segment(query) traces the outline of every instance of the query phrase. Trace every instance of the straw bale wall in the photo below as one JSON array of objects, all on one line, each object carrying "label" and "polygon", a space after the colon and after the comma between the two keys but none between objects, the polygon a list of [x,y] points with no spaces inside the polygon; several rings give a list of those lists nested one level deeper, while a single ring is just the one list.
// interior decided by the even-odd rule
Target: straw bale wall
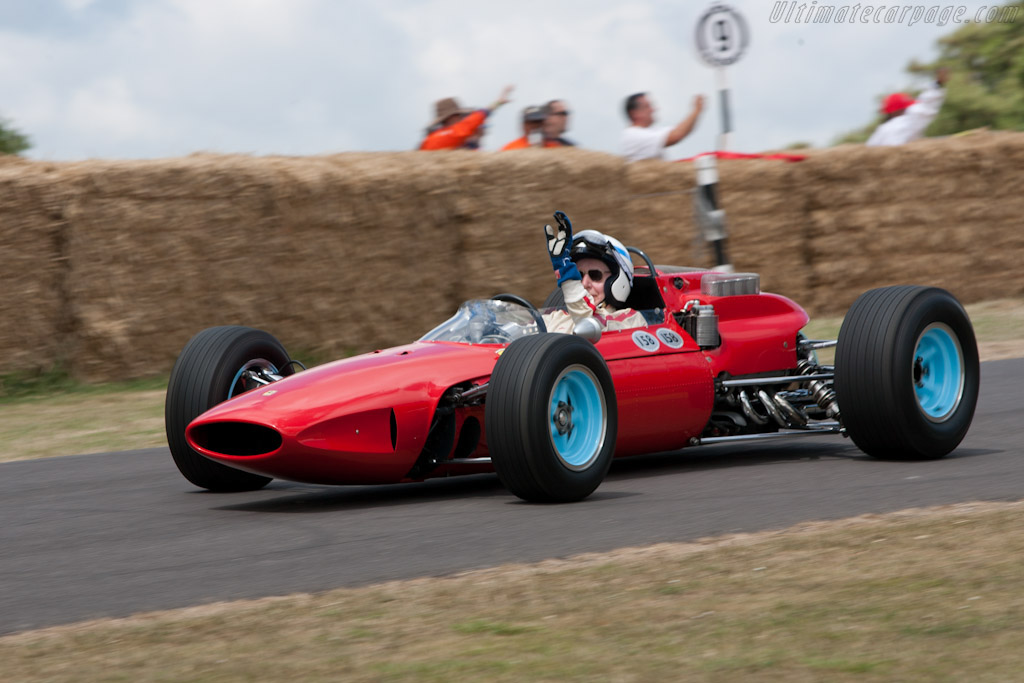
[{"label": "straw bale wall", "polygon": [[[466,298],[513,291],[539,304],[554,287],[540,229],[556,208],[568,212],[577,229],[598,228],[646,250],[657,264],[711,266],[712,256],[694,230],[691,192],[696,178],[692,164],[649,162],[628,165],[612,155],[582,150],[526,150],[514,153],[365,153],[303,158],[196,155],[172,160],[47,163],[8,159],[0,160],[0,288],[0,373],[63,367],[90,381],[165,373],[190,335],[207,326],[242,323],[273,331],[290,349],[330,356],[407,342],[434,326]],[[878,285],[913,282],[945,286],[966,301],[1024,294],[1018,263],[1024,252],[1022,173],[1024,166],[1024,134],[987,133],[881,150],[852,146],[810,151],[806,161],[745,160],[720,162],[720,197],[727,214],[729,256],[738,270],[761,272],[763,289],[789,295],[815,314],[841,314],[861,291]]]},{"label": "straw bale wall", "polygon": [[67,223],[65,213],[67,198],[58,184],[53,182],[47,166],[7,161],[0,166],[0,360],[0,372],[10,372],[17,368],[48,368],[57,366],[68,358],[71,320],[66,280],[68,265],[66,258]]},{"label": "straw bale wall", "polygon": [[943,286],[967,302],[1024,294],[1024,275],[1019,264],[1024,253],[1024,134],[987,133],[940,140],[928,140],[896,148],[870,148],[850,145],[814,152],[808,160],[799,164],[801,189],[805,203],[805,226],[811,278],[809,296],[801,299],[812,311],[843,312],[858,292],[872,287],[910,282]]}]

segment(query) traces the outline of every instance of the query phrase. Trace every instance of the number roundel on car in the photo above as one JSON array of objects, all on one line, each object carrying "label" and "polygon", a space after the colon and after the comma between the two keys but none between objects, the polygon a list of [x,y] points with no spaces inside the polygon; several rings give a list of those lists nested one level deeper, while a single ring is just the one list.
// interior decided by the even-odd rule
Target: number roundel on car
[{"label": "number roundel on car", "polygon": [[660,347],[659,338],[644,330],[639,330],[632,333],[632,338],[637,347],[644,351],[651,352],[657,351]]},{"label": "number roundel on car", "polygon": [[684,341],[681,335],[668,328],[658,328],[656,331],[657,338],[668,347],[674,349],[682,348]]}]

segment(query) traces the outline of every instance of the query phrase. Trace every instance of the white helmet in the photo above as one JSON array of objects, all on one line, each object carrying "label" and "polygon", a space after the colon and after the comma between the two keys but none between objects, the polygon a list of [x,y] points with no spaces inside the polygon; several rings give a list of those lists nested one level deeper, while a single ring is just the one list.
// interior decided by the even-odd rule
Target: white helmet
[{"label": "white helmet", "polygon": [[584,230],[574,236],[570,254],[574,262],[584,258],[593,258],[603,261],[609,268],[611,273],[604,283],[605,301],[617,308],[623,308],[632,288],[634,268],[628,252],[620,241],[595,230]]}]

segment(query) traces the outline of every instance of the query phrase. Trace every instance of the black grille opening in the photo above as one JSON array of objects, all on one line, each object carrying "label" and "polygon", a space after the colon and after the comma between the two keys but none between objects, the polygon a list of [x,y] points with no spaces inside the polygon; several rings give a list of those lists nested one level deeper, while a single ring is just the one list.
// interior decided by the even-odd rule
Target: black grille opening
[{"label": "black grille opening", "polygon": [[195,444],[209,451],[220,454],[236,456],[253,456],[267,454],[279,448],[282,444],[282,438],[278,432],[265,426],[238,422],[219,422],[199,425],[192,429],[190,435]]},{"label": "black grille opening", "polygon": [[476,418],[471,416],[464,421],[453,455],[454,459],[461,459],[470,457],[476,449],[479,443],[482,430],[479,422]]}]

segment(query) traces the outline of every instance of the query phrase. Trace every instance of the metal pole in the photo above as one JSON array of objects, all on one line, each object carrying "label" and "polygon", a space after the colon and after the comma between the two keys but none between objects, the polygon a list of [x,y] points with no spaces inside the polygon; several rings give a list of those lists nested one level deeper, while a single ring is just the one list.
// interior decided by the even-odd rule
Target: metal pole
[{"label": "metal pole", "polygon": [[722,130],[719,140],[719,144],[718,148],[723,151],[728,149],[730,142],[729,135],[732,131],[731,112],[729,102],[729,92],[726,69],[723,65],[716,69],[719,93],[719,102],[721,110]]},{"label": "metal pole", "polygon": [[715,258],[715,270],[726,272],[733,272],[733,268],[726,255],[725,246],[726,231],[725,224],[725,211],[719,208],[717,193],[718,175],[715,155],[702,155],[696,159],[697,179],[697,189],[695,200],[701,225],[705,239],[713,250]]}]

